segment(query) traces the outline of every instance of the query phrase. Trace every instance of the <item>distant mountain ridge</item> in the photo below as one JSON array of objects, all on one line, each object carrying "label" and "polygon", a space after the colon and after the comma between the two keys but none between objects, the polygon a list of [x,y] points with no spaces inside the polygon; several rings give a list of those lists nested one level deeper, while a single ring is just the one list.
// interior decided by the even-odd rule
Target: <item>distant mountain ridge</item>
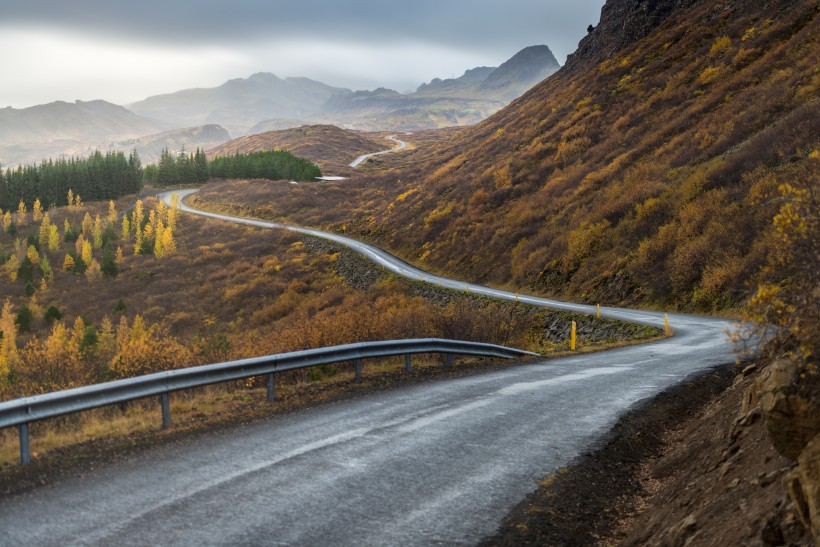
[{"label": "distant mountain ridge", "polygon": [[479,67],[468,70],[459,78],[434,80],[407,94],[384,88],[368,91],[353,91],[301,77],[280,78],[274,74],[261,72],[246,78],[232,79],[215,88],[195,88],[149,97],[126,108],[102,100],[70,103],[60,101],[24,109],[0,109],[0,166],[34,163],[48,157],[87,155],[95,149],[119,149],[131,145],[144,154],[146,163],[153,161],[163,146],[178,150],[217,145],[230,137],[315,124],[330,124],[350,129],[374,131],[410,131],[476,124],[498,111],[511,101],[560,68],[547,45],[526,48],[498,67]]},{"label": "distant mountain ridge", "polygon": [[208,124],[218,124],[235,133],[240,133],[264,120],[278,118],[302,118],[315,113],[332,97],[351,93],[348,89],[334,87],[306,78],[280,78],[270,73],[256,73],[249,77],[230,80],[215,88],[188,89],[168,94],[153,96],[129,106],[131,110],[140,115],[165,120],[175,125],[190,126]]},{"label": "distant mountain ridge", "polygon": [[154,134],[171,128],[166,123],[140,116],[121,106],[100,100],[86,102],[78,101],[71,103],[60,101],[23,109],[6,108],[0,110],[0,166],[33,163],[48,157],[67,155],[85,155],[97,148],[108,148],[109,141],[133,138],[148,134]]},{"label": "distant mountain ridge", "polygon": [[358,91],[330,86],[307,78],[281,78],[269,73],[257,73],[248,78],[231,80],[215,88],[188,89],[169,94],[153,96],[129,106],[138,115],[160,119],[176,125],[220,124],[235,135],[252,134],[261,130],[285,129],[311,123],[335,124],[350,128],[370,130],[415,130],[457,125],[471,125],[484,119],[560,68],[552,53],[546,45],[527,47],[498,67],[479,67],[468,70],[460,78],[443,80],[435,79],[428,84],[422,84],[414,93],[404,94],[383,87],[370,91]]},{"label": "distant mountain ridge", "polygon": [[135,148],[143,163],[148,164],[158,161],[164,148],[172,152],[179,152],[184,151],[193,152],[198,148],[206,150],[229,141],[231,137],[227,130],[219,125],[213,124],[171,130],[134,139],[129,139],[112,143],[113,148],[127,152]]},{"label": "distant mountain ridge", "polygon": [[8,107],[0,110],[0,143],[7,144],[48,139],[77,140],[87,138],[92,135],[98,139],[120,136],[137,136],[169,129],[169,125],[159,121],[141,116],[121,106],[100,100],[86,102],[80,101],[69,103],[62,101],[20,109]]},{"label": "distant mountain ridge", "polygon": [[499,67],[479,67],[466,71],[460,78],[442,80],[438,78],[418,87],[414,93],[402,94],[381,88],[374,91],[359,92],[333,97],[323,108],[322,119],[330,123],[339,118],[347,127],[369,130],[417,130],[456,125],[472,125],[481,121],[499,110],[537,84],[560,69],[560,65],[546,44],[524,48]]}]

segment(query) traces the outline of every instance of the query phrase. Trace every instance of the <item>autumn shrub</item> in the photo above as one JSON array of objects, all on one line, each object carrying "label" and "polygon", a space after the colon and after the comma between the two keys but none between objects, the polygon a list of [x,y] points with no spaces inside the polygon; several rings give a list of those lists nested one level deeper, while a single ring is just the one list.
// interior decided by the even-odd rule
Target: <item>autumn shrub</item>
[{"label": "autumn shrub", "polygon": [[[771,360],[783,357],[790,359],[800,370],[817,376],[820,351],[820,236],[820,186],[816,177],[779,185],[781,205],[774,218],[770,236],[774,241],[764,273],[764,278],[747,307],[746,314],[750,334],[760,340],[764,356]],[[816,171],[820,166],[820,154],[814,150],[811,160]]]}]

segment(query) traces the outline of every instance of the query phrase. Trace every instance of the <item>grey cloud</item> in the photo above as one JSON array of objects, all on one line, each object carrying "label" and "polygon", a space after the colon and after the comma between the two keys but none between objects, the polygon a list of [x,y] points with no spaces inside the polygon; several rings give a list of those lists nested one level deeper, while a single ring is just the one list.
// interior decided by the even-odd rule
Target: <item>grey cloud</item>
[{"label": "grey cloud", "polygon": [[364,43],[382,43],[386,41],[422,42],[509,55],[525,45],[544,43],[564,55],[574,49],[587,24],[596,23],[603,0],[576,0],[572,2],[549,0],[421,0],[387,2],[383,0],[302,0],[295,2],[252,0],[201,0],[197,2],[158,0],[143,0],[139,2],[120,2],[108,0],[28,0],[24,2],[0,0],[1,25],[25,24],[54,26],[154,43],[194,43],[223,44],[316,35],[328,40],[343,40]]}]

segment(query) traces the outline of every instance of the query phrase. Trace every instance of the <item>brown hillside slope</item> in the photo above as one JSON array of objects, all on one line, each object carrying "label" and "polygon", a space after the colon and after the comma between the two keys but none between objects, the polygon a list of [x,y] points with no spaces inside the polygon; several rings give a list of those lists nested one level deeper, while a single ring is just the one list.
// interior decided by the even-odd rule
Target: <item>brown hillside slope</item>
[{"label": "brown hillside slope", "polygon": [[[769,246],[767,235],[777,204],[777,189],[782,182],[817,184],[820,167],[818,156],[820,65],[818,6],[814,1],[745,2],[692,0],[651,19],[658,27],[634,32],[646,36],[630,43],[627,35],[599,41],[595,33],[617,28],[631,29],[627,22],[605,18],[635,17],[634,0],[610,0],[602,12],[603,19],[569,69],[562,70],[485,122],[458,135],[411,167],[384,177],[372,203],[350,213],[357,221],[346,220],[347,228],[377,240],[417,263],[490,282],[536,286],[546,292],[608,302],[653,301],[700,309],[731,306],[745,295],[738,289],[754,278]],[[371,179],[362,191],[375,185]]]},{"label": "brown hillside slope", "polygon": [[391,143],[356,132],[346,130],[330,125],[311,125],[286,130],[272,131],[237,138],[207,151],[208,158],[279,148],[286,150],[297,156],[306,158],[319,164],[323,171],[334,174],[340,174],[340,170],[346,171],[347,165],[360,155],[389,148]]}]

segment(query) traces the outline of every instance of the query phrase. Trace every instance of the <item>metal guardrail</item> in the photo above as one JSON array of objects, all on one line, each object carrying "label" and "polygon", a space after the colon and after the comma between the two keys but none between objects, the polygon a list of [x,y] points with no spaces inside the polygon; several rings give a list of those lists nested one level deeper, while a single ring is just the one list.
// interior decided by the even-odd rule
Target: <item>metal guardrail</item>
[{"label": "metal guardrail", "polygon": [[0,403],[0,428],[19,426],[21,464],[30,463],[30,454],[28,425],[33,422],[106,406],[154,396],[160,396],[162,410],[163,428],[169,428],[171,424],[169,393],[185,389],[259,376],[267,376],[267,397],[273,401],[275,393],[275,373],[338,362],[354,361],[356,382],[361,380],[362,359],[405,355],[405,370],[411,370],[411,354],[440,353],[447,355],[447,363],[451,365],[453,354],[503,358],[511,358],[539,355],[531,352],[484,343],[429,338],[358,343],[307,350],[167,371],[83,387],[17,399]]}]

